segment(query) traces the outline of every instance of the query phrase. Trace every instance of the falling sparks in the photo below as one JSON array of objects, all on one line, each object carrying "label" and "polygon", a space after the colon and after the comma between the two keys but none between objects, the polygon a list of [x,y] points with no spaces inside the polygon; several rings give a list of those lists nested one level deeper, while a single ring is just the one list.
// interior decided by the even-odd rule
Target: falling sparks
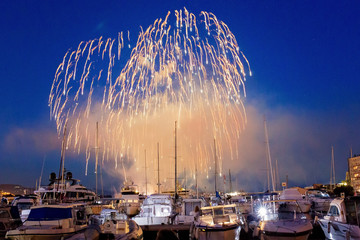
[{"label": "falling sparks", "polygon": [[[223,160],[237,160],[239,134],[246,124],[246,114],[244,106],[246,72],[251,73],[247,59],[239,49],[236,39],[226,24],[219,20],[211,13],[203,12],[197,17],[185,9],[178,11],[173,15],[169,12],[164,19],[157,19],[145,30],[141,29],[136,42],[131,42],[129,31],[119,33],[115,39],[100,38],[80,43],[76,49],[68,51],[56,71],[49,97],[50,117],[55,120],[59,136],[67,123],[67,143],[76,153],[86,153],[86,169],[90,158],[94,155],[95,137],[95,124],[99,122],[99,151],[103,161],[112,162],[116,168],[119,160],[125,170],[123,157],[133,159],[127,170],[133,165],[135,170],[142,171],[142,150],[147,149],[149,156],[156,156],[156,143],[160,141],[163,151],[162,155],[171,163],[173,148],[173,125],[176,120],[179,124],[179,147],[184,166],[195,174],[195,163],[206,178],[210,176],[214,158],[211,141],[216,137],[220,172]],[[174,17],[174,23],[169,22]]]}]

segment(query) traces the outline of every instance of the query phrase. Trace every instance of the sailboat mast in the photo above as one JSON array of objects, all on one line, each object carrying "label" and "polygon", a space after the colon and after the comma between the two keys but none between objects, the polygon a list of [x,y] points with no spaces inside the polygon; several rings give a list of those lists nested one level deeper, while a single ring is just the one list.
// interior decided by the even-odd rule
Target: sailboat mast
[{"label": "sailboat mast", "polygon": [[146,197],[148,193],[147,188],[147,184],[148,186],[147,181],[147,171],[146,156],[146,148],[145,151],[145,182],[146,188],[145,186],[146,190]]},{"label": "sailboat mast", "polygon": [[198,199],[199,198],[198,193],[198,177],[197,166],[197,162],[195,162],[195,173],[196,187],[196,198]]},{"label": "sailboat mast", "polygon": [[178,195],[177,192],[177,121],[175,121],[175,196],[174,194],[175,198],[176,200]]},{"label": "sailboat mast", "polygon": [[96,185],[96,196],[98,193],[97,191],[98,187],[98,176],[97,172],[98,166],[98,147],[99,149],[98,142],[98,122],[96,122],[96,133],[95,148],[95,154],[96,158],[95,165],[95,169]]},{"label": "sailboat mast", "polygon": [[274,173],[273,173],[271,157],[269,143],[268,134],[267,129],[265,115],[264,118],[264,124],[265,136],[267,152],[267,157],[269,169],[267,170],[270,171],[271,177],[272,192],[273,191],[275,191],[275,187],[274,182],[275,182],[274,177]]},{"label": "sailboat mast", "polygon": [[332,145],[331,150],[331,167],[330,182],[330,186],[332,191],[334,189],[336,184],[335,179],[335,171],[334,156],[334,150]]},{"label": "sailboat mast", "polygon": [[61,176],[61,183],[63,183],[64,179],[64,170],[65,154],[65,150],[66,142],[65,144],[66,138],[66,128],[67,124],[66,122],[64,129],[62,144],[61,154],[61,158],[59,172],[57,188],[57,192],[59,189],[59,184],[60,174]]},{"label": "sailboat mast", "polygon": [[160,184],[161,186],[160,181],[160,175],[159,160],[159,141],[157,144],[158,161],[158,184],[157,182],[158,188],[158,193],[160,193]]},{"label": "sailboat mast", "polygon": [[231,172],[229,168],[229,175],[230,187],[229,185],[230,189],[230,192],[234,191],[232,189],[232,183]]},{"label": "sailboat mast", "polygon": [[214,137],[214,152],[215,168],[215,194],[217,191],[217,162],[216,147],[216,141]]}]

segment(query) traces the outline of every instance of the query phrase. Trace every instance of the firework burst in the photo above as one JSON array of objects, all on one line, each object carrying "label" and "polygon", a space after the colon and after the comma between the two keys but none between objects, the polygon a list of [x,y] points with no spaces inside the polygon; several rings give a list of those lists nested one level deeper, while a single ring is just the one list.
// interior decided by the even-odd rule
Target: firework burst
[{"label": "firework burst", "polygon": [[[216,144],[221,173],[222,160],[238,160],[238,137],[246,122],[246,114],[244,106],[246,72],[251,73],[247,59],[239,49],[236,39],[226,24],[219,20],[211,13],[203,12],[197,17],[185,9],[177,11],[173,15],[169,12],[164,19],[156,19],[153,24],[139,32],[136,43],[131,41],[129,32],[120,32],[116,38],[103,39],[103,37],[85,42],[81,42],[75,50],[69,50],[65,55],[55,74],[49,97],[50,117],[56,121],[58,135],[62,135],[66,125],[67,148],[86,155],[86,165],[94,154],[94,148],[99,149],[101,163],[107,162],[114,163],[115,168],[127,170],[123,172],[141,171],[144,150],[146,148],[151,167],[151,161],[156,161],[156,145],[158,141],[161,147],[162,165],[164,172],[171,168],[174,147],[173,132],[174,120],[179,123],[178,138],[180,161],[194,177],[196,167],[203,177],[209,176],[214,162],[212,139],[217,139]],[[99,126],[98,146],[96,146],[95,132],[96,121]],[[124,167],[124,156],[132,163]]]}]

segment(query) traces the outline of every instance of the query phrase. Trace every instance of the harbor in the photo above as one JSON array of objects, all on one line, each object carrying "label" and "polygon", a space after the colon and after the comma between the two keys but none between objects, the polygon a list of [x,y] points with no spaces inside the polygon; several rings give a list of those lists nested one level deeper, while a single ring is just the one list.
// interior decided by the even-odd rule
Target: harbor
[{"label": "harbor", "polygon": [[105,2],[93,0],[51,1],[5,0],[0,3],[0,23],[2,54],[0,60],[0,103],[0,240],[223,240],[360,240],[360,128],[359,67],[360,59],[360,1],[285,1],[229,1],[203,0],[181,1],[144,0],[128,1],[110,0]]}]

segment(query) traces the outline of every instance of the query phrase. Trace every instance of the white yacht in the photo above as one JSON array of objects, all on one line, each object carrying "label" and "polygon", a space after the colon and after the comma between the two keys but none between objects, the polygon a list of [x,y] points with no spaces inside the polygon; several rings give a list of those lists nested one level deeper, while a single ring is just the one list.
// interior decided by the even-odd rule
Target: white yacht
[{"label": "white yacht", "polygon": [[359,208],[360,204],[360,197],[349,197],[347,198],[337,198],[332,201],[329,209],[326,216],[325,215],[323,219],[319,219],[318,222],[322,229],[327,239],[336,239],[334,240],[343,239],[360,239],[360,230],[359,226],[360,214]]},{"label": "white yacht", "polygon": [[[279,211],[285,211],[291,212],[295,211],[298,212],[305,213],[309,212],[311,207],[311,203],[307,197],[306,194],[306,190],[301,188],[296,187],[294,188],[290,188],[284,189],[280,195],[279,199],[283,201],[279,204]],[[286,200],[290,200],[291,201],[286,201]]]},{"label": "white yacht", "polygon": [[[307,240],[312,231],[313,227],[309,219],[307,219],[305,215],[295,212],[278,212],[277,208],[277,204],[282,202],[282,200],[274,200],[272,201],[266,201],[262,203],[263,205],[258,210],[258,214],[261,219],[256,227],[253,232],[253,237],[265,240],[288,240],[290,239],[303,240]],[[292,200],[286,200],[287,203]],[[295,199],[291,201],[296,202]]]},{"label": "white yacht", "polygon": [[127,181],[129,182],[124,182],[124,185],[121,190],[121,196],[122,200],[120,200],[120,208],[130,217],[132,217],[136,215],[140,212],[140,202],[139,195],[138,186],[133,183],[132,181]]},{"label": "white yacht", "polygon": [[194,228],[192,229],[190,234],[197,240],[215,240],[219,239],[230,240],[239,240],[240,236],[241,224],[242,224],[236,213],[236,207],[235,203],[230,205],[221,205],[205,207],[201,208],[199,216],[195,218],[194,224]]},{"label": "white yacht", "polygon": [[22,226],[19,227],[14,230],[11,230],[6,233],[6,238],[16,240],[20,239],[23,240],[49,240],[64,239],[84,230],[87,226],[87,221],[84,207],[73,205],[41,205],[32,207],[29,216]]},{"label": "white yacht", "polygon": [[311,209],[312,211],[321,212],[326,212],[329,210],[330,204],[333,199],[331,198],[330,197],[328,193],[318,190],[310,189],[312,190],[308,190],[307,193],[309,199],[311,203]]},{"label": "white yacht", "polygon": [[171,217],[173,213],[173,201],[170,195],[164,194],[152,194],[145,199],[141,208],[140,213],[132,219],[140,226],[147,225],[156,225],[169,224],[171,221]]},{"label": "white yacht", "polygon": [[80,184],[80,180],[74,179],[72,177],[72,172],[66,172],[66,175],[63,180],[61,177],[57,178],[54,172],[50,174],[50,182],[48,186],[43,186],[38,189],[34,193],[39,196],[40,202],[42,204],[52,204],[62,202],[70,203],[77,202],[92,202],[96,199],[96,195],[93,191],[89,190],[84,186]]}]

